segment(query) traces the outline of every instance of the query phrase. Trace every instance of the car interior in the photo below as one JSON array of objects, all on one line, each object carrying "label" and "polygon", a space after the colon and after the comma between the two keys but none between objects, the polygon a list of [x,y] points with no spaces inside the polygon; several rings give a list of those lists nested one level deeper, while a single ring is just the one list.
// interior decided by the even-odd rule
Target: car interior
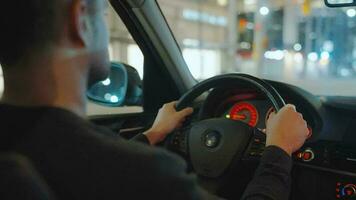
[{"label": "car interior", "polygon": [[[177,100],[177,111],[191,105],[194,109],[194,113],[185,123],[183,127],[170,134],[168,138],[157,147],[166,149],[184,158],[188,164],[188,171],[198,175],[199,184],[210,192],[227,199],[239,199],[253,176],[265,147],[265,135],[262,130],[266,128],[266,121],[271,113],[280,110],[285,104],[294,104],[307,122],[310,134],[304,146],[293,155],[292,186],[290,200],[309,200],[356,199],[356,93],[349,95],[338,95],[340,91],[349,88],[336,88],[325,95],[312,92],[302,86],[281,80],[265,78],[237,70],[232,73],[219,73],[211,76],[197,78],[192,71],[177,38],[163,7],[165,0],[110,0],[113,12],[122,22],[143,55],[142,70],[123,61],[113,59],[109,78],[99,82],[88,89],[88,119],[97,125],[109,128],[119,136],[129,139],[143,132],[151,126],[160,107],[165,103]],[[12,194],[13,199],[52,199],[49,188],[25,159],[15,155],[2,155],[0,159],[1,179],[2,190],[13,185],[3,185],[3,178],[19,181],[18,187],[30,192],[25,197]],[[347,9],[356,6],[356,1],[346,0],[320,0],[327,11],[334,9]],[[263,56],[278,56],[278,50],[272,50]],[[356,82],[349,77],[353,85],[348,85],[352,94],[356,86]],[[313,60],[314,54],[310,53],[305,56]],[[266,9],[260,9],[261,15],[268,13]],[[313,79],[315,85],[324,84]],[[224,23],[216,17],[215,22]],[[346,69],[339,72],[346,75]],[[323,51],[321,57],[327,57]],[[194,16],[191,11],[190,16]]]}]

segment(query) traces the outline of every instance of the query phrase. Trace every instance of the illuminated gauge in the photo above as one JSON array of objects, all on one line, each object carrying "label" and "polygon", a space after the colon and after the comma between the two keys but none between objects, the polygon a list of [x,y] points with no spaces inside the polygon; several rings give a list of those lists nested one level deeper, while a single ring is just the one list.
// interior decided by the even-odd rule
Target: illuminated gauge
[{"label": "illuminated gauge", "polygon": [[244,102],[242,102],[234,105],[230,112],[226,117],[227,118],[234,120],[242,121],[243,122],[253,127],[254,127],[257,125],[258,119],[258,112],[256,108],[252,104]]},{"label": "illuminated gauge", "polygon": [[273,113],[275,111],[273,107],[272,107],[267,111],[265,119],[265,123],[267,126],[267,122],[272,112]]},{"label": "illuminated gauge", "polygon": [[308,125],[308,128],[309,132],[307,137],[308,139],[312,136],[313,132],[312,128]]}]

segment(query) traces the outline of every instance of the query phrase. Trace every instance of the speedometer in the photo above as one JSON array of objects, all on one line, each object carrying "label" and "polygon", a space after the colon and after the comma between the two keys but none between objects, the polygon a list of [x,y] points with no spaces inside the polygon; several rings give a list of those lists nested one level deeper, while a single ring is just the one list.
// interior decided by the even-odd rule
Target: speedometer
[{"label": "speedometer", "polygon": [[234,120],[242,121],[243,122],[253,127],[254,127],[257,125],[259,116],[256,107],[249,103],[245,102],[242,102],[235,104],[228,115],[225,117]]}]

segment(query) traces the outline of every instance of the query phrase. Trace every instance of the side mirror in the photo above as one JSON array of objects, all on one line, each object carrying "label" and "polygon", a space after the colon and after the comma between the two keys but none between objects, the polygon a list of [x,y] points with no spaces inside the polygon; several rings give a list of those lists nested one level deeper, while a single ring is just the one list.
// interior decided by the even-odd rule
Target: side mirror
[{"label": "side mirror", "polygon": [[87,97],[95,103],[100,104],[105,106],[116,107],[127,105],[141,105],[142,101],[142,82],[135,68],[120,62],[112,62],[109,76],[106,80],[100,81],[89,88],[87,92]]},{"label": "side mirror", "polygon": [[326,5],[326,6],[331,7],[345,7],[356,6],[356,0],[324,0]]}]

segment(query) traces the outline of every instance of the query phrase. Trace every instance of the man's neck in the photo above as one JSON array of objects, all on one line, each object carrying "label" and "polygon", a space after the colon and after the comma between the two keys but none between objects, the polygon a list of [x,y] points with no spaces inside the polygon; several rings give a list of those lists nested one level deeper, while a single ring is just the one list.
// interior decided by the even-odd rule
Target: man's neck
[{"label": "man's neck", "polygon": [[73,112],[81,117],[85,117],[86,113],[86,96],[85,94],[87,86],[87,73],[85,64],[79,60],[75,62],[71,61],[55,61],[39,63],[37,66],[31,66],[17,67],[13,69],[4,69],[5,90],[1,102],[4,103],[13,105],[31,107],[46,106],[62,108]]}]

